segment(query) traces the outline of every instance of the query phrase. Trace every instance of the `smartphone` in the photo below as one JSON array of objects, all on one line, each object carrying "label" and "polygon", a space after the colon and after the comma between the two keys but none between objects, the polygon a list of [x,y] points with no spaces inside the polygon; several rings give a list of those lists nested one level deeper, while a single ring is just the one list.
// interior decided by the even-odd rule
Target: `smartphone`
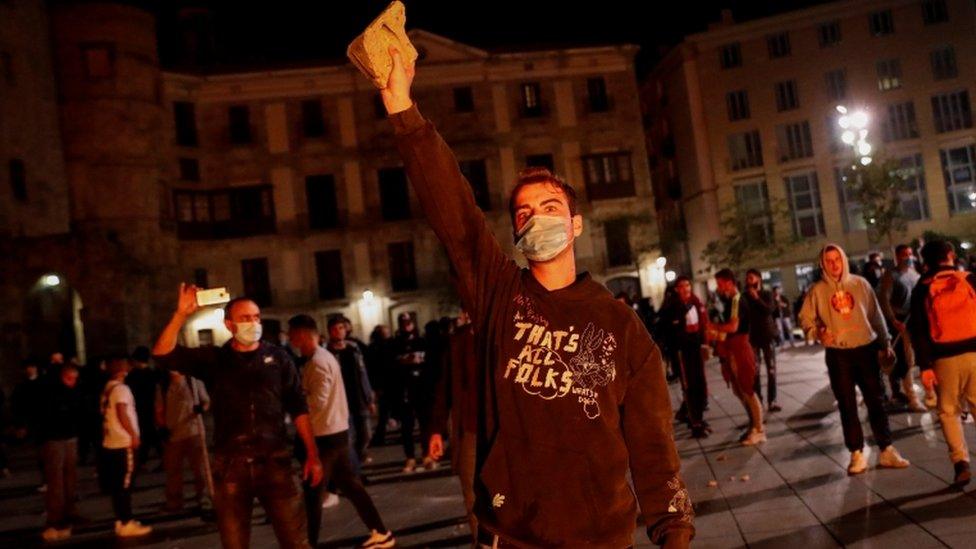
[{"label": "smartphone", "polygon": [[204,306],[222,304],[230,301],[230,296],[225,287],[211,289],[199,290],[196,293],[196,298],[198,306]]}]

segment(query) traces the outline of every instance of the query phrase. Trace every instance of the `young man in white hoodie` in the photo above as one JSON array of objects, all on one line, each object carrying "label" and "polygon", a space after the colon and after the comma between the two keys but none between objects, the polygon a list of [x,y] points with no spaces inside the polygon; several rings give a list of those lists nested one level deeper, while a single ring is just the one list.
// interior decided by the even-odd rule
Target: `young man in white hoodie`
[{"label": "young man in white hoodie", "polygon": [[890,344],[887,327],[879,303],[869,282],[862,277],[849,273],[847,255],[839,245],[828,244],[820,252],[820,262],[823,277],[810,288],[799,314],[799,320],[808,340],[817,338],[826,348],[826,361],[831,387],[838,403],[846,447],[851,451],[848,474],[859,474],[867,469],[867,461],[863,452],[864,438],[858,414],[855,387],[859,387],[868,410],[872,431],[881,452],[878,463],[879,467],[900,468],[908,467],[910,463],[901,456],[891,443],[891,434],[887,416],[883,407],[883,393],[880,376],[880,358],[893,359],[894,353]]}]

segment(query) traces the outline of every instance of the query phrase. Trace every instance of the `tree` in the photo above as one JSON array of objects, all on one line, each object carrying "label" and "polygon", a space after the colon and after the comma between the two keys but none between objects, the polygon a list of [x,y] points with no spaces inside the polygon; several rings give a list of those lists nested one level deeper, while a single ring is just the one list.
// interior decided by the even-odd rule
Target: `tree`
[{"label": "tree", "polygon": [[790,224],[790,212],[784,201],[773,202],[762,211],[736,200],[722,208],[720,212],[720,226],[722,235],[720,239],[709,242],[703,250],[700,257],[713,269],[727,267],[737,270],[780,256],[804,242],[796,236],[785,239],[776,239],[773,232],[777,221]]},{"label": "tree", "polygon": [[850,197],[859,204],[870,241],[876,243],[883,242],[893,249],[896,235],[907,231],[908,220],[902,207],[902,194],[911,191],[908,180],[916,175],[915,171],[922,168],[904,167],[898,161],[883,157],[865,166],[854,163],[844,170],[842,183],[850,190]]}]

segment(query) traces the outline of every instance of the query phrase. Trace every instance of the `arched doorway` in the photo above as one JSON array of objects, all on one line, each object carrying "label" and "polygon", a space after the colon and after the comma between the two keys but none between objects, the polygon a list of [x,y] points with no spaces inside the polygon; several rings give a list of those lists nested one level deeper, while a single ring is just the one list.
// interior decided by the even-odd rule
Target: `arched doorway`
[{"label": "arched doorway", "polygon": [[28,290],[25,303],[23,328],[27,346],[27,355],[45,361],[54,352],[62,352],[66,360],[76,356],[82,364],[86,361],[84,329],[81,313],[83,308],[83,304],[80,294],[70,286],[66,278],[60,273],[48,273],[39,277]]}]

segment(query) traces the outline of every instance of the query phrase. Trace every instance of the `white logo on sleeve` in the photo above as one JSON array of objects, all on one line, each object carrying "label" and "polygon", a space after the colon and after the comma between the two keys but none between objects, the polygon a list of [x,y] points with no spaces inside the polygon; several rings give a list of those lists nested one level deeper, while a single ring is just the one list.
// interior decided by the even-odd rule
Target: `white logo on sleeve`
[{"label": "white logo on sleeve", "polygon": [[496,493],[492,500],[492,506],[495,508],[500,508],[505,502],[505,496],[501,494]]}]

